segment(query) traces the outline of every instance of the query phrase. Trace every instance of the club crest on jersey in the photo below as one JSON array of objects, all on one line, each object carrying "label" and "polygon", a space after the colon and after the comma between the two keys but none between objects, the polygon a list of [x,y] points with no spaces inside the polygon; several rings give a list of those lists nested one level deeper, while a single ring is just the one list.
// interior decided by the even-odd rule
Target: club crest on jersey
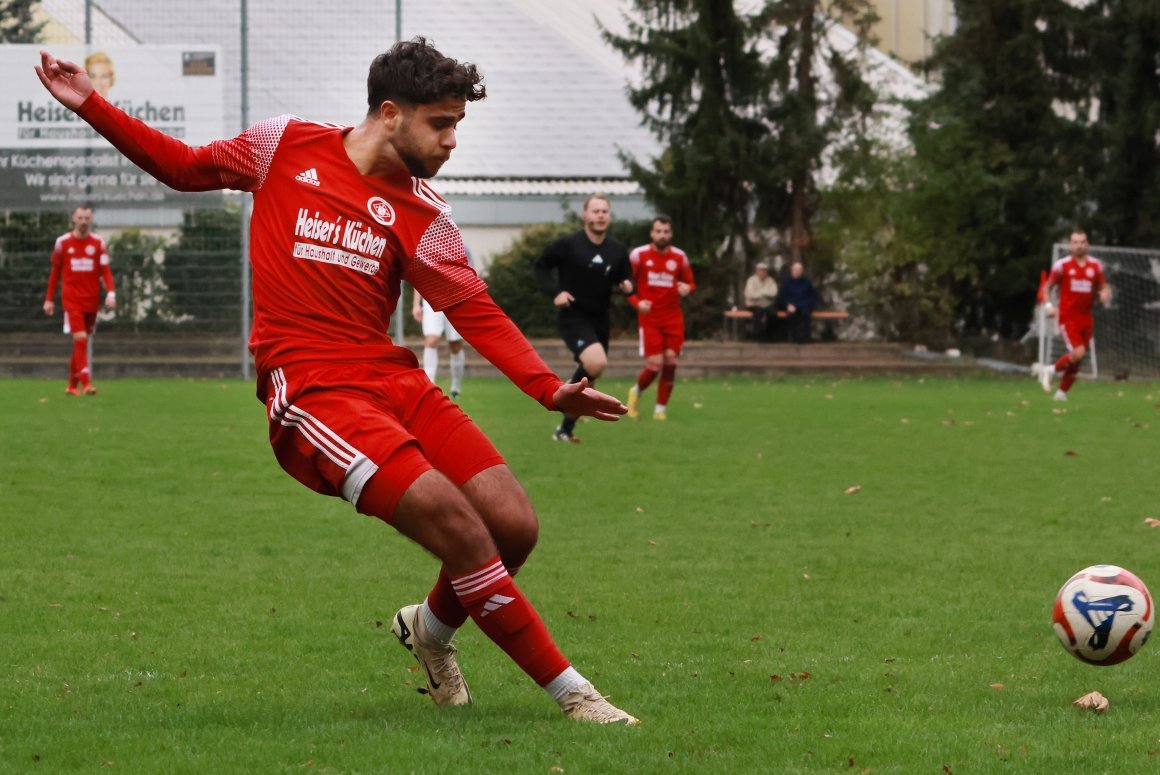
[{"label": "club crest on jersey", "polygon": [[391,226],[395,221],[396,215],[394,209],[386,200],[381,197],[376,196],[369,199],[367,203],[368,211],[375,221],[384,226]]},{"label": "club crest on jersey", "polygon": [[678,266],[676,261],[672,259],[668,259],[666,263],[666,269],[670,272],[675,272]]}]

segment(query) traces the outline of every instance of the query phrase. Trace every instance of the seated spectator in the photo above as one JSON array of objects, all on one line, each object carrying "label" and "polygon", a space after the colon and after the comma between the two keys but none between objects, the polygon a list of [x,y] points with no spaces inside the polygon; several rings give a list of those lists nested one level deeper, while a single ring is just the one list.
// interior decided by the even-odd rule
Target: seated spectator
[{"label": "seated spectator", "polygon": [[792,263],[790,277],[783,281],[778,306],[787,313],[787,339],[795,343],[803,344],[810,342],[810,323],[816,300],[816,291],[812,282],[804,274],[804,268],[801,262]]},{"label": "seated spectator", "polygon": [[758,262],[755,267],[755,273],[747,279],[744,289],[744,301],[746,307],[753,315],[750,333],[753,338],[765,341],[769,341],[771,329],[771,321],[775,316],[775,306],[778,294],[778,285],[768,271],[768,263]]}]

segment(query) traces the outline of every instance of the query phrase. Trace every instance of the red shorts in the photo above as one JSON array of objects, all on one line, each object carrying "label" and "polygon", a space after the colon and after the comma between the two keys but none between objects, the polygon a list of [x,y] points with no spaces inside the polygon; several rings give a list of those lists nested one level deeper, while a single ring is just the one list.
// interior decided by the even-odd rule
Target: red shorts
[{"label": "red shorts", "polygon": [[432,468],[442,472],[457,488],[484,470],[505,461],[480,429],[418,369],[388,364],[343,364],[295,364],[264,375],[270,442],[280,466],[301,483],[320,493],[344,498],[357,507],[360,494],[373,476],[377,492],[387,496],[376,517],[389,522],[401,497],[419,476]]},{"label": "red shorts", "polygon": [[1093,334],[1093,319],[1089,317],[1073,317],[1059,322],[1060,335],[1069,351],[1073,350],[1080,346],[1089,349]]},{"label": "red shorts", "polygon": [[658,327],[640,325],[639,329],[640,343],[640,354],[645,357],[662,355],[667,350],[671,350],[679,355],[684,342],[684,322],[674,325]]},{"label": "red shorts", "polygon": [[97,312],[78,312],[69,310],[65,310],[64,315],[64,333],[69,334],[81,331],[92,334],[95,328],[97,316]]}]

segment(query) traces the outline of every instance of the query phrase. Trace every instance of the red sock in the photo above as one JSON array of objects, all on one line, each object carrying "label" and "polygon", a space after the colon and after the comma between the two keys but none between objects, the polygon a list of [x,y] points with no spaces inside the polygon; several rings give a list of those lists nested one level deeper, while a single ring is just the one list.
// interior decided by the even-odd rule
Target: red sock
[{"label": "red sock", "polygon": [[[427,604],[431,611],[439,621],[452,628],[459,629],[466,622],[468,615],[455,592],[451,580],[442,566],[437,581],[427,597]],[[518,571],[520,566],[512,567],[506,567],[510,576],[514,577]]]},{"label": "red sock", "polygon": [[556,646],[538,614],[518,588],[497,556],[476,571],[451,578],[451,583],[463,606],[482,631],[506,653],[540,686],[545,686],[571,665]]},{"label": "red sock", "polygon": [[658,374],[658,370],[647,366],[642,370],[638,376],[636,384],[639,392],[642,392],[650,386]]},{"label": "red sock", "polygon": [[1055,372],[1058,373],[1064,372],[1071,364],[1071,356],[1069,352],[1055,362],[1054,367]]},{"label": "red sock", "polygon": [[72,377],[78,380],[86,387],[89,383],[89,369],[87,357],[87,340],[81,339],[74,339],[73,343],[72,366]]},{"label": "red sock", "polygon": [[663,406],[667,406],[669,398],[673,389],[676,368],[676,364],[665,364],[662,369],[660,382],[658,388],[657,403]]},{"label": "red sock", "polygon": [[75,388],[77,384],[77,373],[78,369],[77,365],[75,341],[74,343],[74,347],[70,356],[69,369],[69,379],[68,383],[70,388]]},{"label": "red sock", "polygon": [[1061,380],[1060,388],[1064,393],[1068,392],[1076,380],[1079,372],[1079,364],[1075,363],[1067,367]]}]

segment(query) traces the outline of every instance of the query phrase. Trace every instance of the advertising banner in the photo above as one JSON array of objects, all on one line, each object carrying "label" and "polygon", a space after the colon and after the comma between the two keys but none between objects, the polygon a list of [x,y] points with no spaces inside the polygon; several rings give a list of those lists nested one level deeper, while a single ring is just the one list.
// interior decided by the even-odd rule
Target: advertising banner
[{"label": "advertising banner", "polygon": [[[40,45],[0,45],[0,71],[6,87],[0,94],[0,210],[43,210],[87,201],[97,208],[132,207],[194,208],[219,206],[221,193],[176,193],[137,168],[72,112],[60,105],[41,85],[32,67],[39,63]],[[209,45],[121,45],[105,47],[53,46],[53,56],[83,65],[98,92],[113,104],[149,125],[192,146],[203,145],[223,136],[222,68],[220,47]]]}]

